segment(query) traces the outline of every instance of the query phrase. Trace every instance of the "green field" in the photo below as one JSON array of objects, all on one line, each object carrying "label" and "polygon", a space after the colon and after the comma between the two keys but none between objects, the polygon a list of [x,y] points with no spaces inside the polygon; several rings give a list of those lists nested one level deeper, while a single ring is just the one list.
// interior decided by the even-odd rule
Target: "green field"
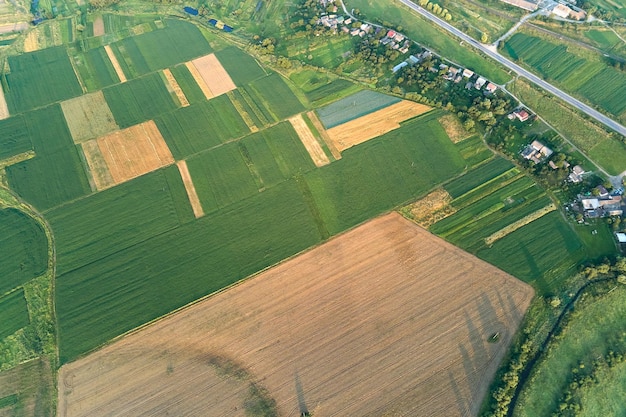
[{"label": "green field", "polygon": [[622,99],[626,96],[626,74],[609,66],[600,60],[600,56],[594,57],[577,55],[566,45],[553,43],[538,37],[522,33],[516,33],[505,43],[503,50],[514,60],[520,61],[534,69],[546,79],[555,81],[569,91],[576,93],[615,116],[620,116],[626,109],[626,100]]},{"label": "green field", "polygon": [[154,120],[168,145],[175,159],[182,159],[199,152],[218,145],[229,140],[241,137],[250,131],[226,94],[222,95],[208,101],[204,101],[197,104],[181,108],[169,113],[163,114]]},{"label": "green field", "polygon": [[82,196],[90,192],[88,180],[84,171],[78,149],[74,144],[62,113],[60,105],[57,104],[30,112],[25,115],[31,140],[36,154],[35,158],[24,161],[6,168],[8,182],[11,188],[27,201],[40,210],[46,210],[62,203]]},{"label": "green field", "polygon": [[[615,352],[624,352],[626,348],[625,328],[626,318],[626,287],[618,285],[615,290],[597,299],[582,299],[577,305],[561,335],[553,340],[542,360],[536,365],[530,378],[520,396],[514,415],[518,417],[528,417],[552,415],[558,411],[558,405],[573,376],[572,371],[578,368],[578,372],[590,372],[594,360],[605,355],[611,350]],[[622,415],[623,407],[624,367],[622,363],[621,370],[621,380],[602,379],[595,390],[587,392],[584,403],[584,412],[575,415],[588,416],[613,416]],[[617,397],[607,396],[613,392],[618,393]],[[581,362],[585,368],[580,367]],[[609,412],[603,413],[603,409]]]},{"label": "green field", "polygon": [[487,183],[500,175],[513,168],[513,164],[507,160],[500,157],[497,157],[490,161],[471,170],[458,179],[445,186],[445,190],[454,198],[458,197],[468,192],[481,185]]},{"label": "green field", "polygon": [[0,340],[12,334],[16,331],[29,324],[29,319],[28,310],[23,290],[19,289],[7,295],[0,297]]},{"label": "green field", "polygon": [[384,108],[390,105],[402,101],[398,98],[369,90],[364,90],[348,96],[326,106],[317,109],[317,113],[324,126],[328,129],[373,112]]},{"label": "green field", "polygon": [[104,95],[112,113],[116,121],[120,128],[126,128],[143,122],[147,120],[153,119],[159,115],[176,109],[176,104],[167,89],[159,73],[152,73],[129,81],[125,83],[115,85],[103,90]]},{"label": "green field", "polygon": [[82,52],[77,52],[71,56],[82,81],[89,92],[96,91],[114,84],[120,81],[103,47],[99,47]]},{"label": "green field", "polygon": [[275,120],[282,120],[288,117],[303,111],[304,107],[280,75],[276,73],[270,75],[254,81],[249,84],[253,92],[255,101],[263,103],[272,114]]},{"label": "green field", "polygon": [[475,135],[458,143],[455,145],[466,162],[469,169],[484,162],[493,157],[493,153],[487,146],[480,135]]},{"label": "green field", "polygon": [[603,369],[594,373],[598,381],[590,387],[586,388],[581,388],[577,394],[581,405],[580,417],[586,417],[620,415],[626,414],[626,406],[622,399],[623,393],[626,392],[626,363],[624,362],[610,369]]},{"label": "green field", "polygon": [[253,57],[233,46],[232,46],[216,52],[215,54],[218,59],[233,81],[238,86],[244,86],[255,80],[265,76],[266,74],[265,70],[259,65]]},{"label": "green field", "polygon": [[325,104],[339,99],[347,95],[355,93],[361,89],[361,87],[345,79],[338,78],[334,80],[327,75],[314,70],[307,69],[302,71],[291,73],[290,78],[299,89],[303,91],[306,97],[313,106],[321,106]]},{"label": "green field", "polygon": [[56,293],[60,343],[60,361],[65,363],[123,333],[210,293],[221,289],[230,284],[292,255],[319,242],[320,237],[307,205],[294,181],[287,181],[223,210],[119,252],[59,277],[56,283]]},{"label": "green field", "polygon": [[0,295],[15,288],[40,275],[46,270],[48,258],[48,243],[44,231],[36,221],[22,212],[15,209],[1,209],[0,214],[0,251],[3,255],[0,259]]},{"label": "green field", "polygon": [[[57,246],[57,273],[60,275],[132,246],[176,227],[180,224],[175,202],[169,192],[169,184],[164,172],[160,170],[143,176],[137,179],[87,197],[49,212],[47,216],[54,233]],[[169,167],[168,170],[176,170],[176,167]]]},{"label": "green field", "polygon": [[32,150],[33,146],[29,137],[25,118],[20,115],[3,120],[0,120],[0,160],[1,160]]},{"label": "green field", "polygon": [[181,88],[190,104],[196,104],[207,100],[204,94],[185,65],[181,64],[170,68],[172,74]]}]

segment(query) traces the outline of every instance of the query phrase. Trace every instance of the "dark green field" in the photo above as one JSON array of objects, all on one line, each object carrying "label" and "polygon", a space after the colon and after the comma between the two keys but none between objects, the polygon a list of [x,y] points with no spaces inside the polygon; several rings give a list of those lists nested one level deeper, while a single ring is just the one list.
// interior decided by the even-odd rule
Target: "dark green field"
[{"label": "dark green field", "polygon": [[31,140],[37,157],[6,167],[7,177],[10,187],[26,200],[40,210],[46,210],[62,203],[82,196],[90,192],[88,181],[80,157],[78,149],[74,144],[62,113],[60,105],[56,104],[29,113],[25,115]]},{"label": "dark green field", "polygon": [[96,91],[114,84],[120,81],[103,47],[99,47],[82,52],[78,52],[72,56],[73,61],[80,75],[81,79],[89,92]]},{"label": "dark green field", "polygon": [[472,190],[480,185],[490,181],[514,167],[513,164],[507,160],[500,157],[498,157],[476,168],[471,170],[458,179],[445,186],[446,191],[454,198],[458,197]]},{"label": "dark green field", "polygon": [[29,319],[28,310],[23,290],[19,289],[11,293],[0,298],[0,340],[12,334],[16,331],[29,324]]},{"label": "dark green field", "polygon": [[[179,226],[179,220],[175,205],[185,201],[174,202],[170,194],[168,182],[163,171],[156,171],[129,182],[93,195],[51,211],[47,215],[54,234],[57,247],[57,271],[60,275],[137,244]],[[167,169],[176,170],[175,166]]]},{"label": "dark green field", "polygon": [[0,260],[0,295],[9,291],[40,275],[46,270],[48,259],[48,243],[44,231],[36,221],[22,212],[15,209],[1,209],[0,214],[0,251],[1,255]]},{"label": "dark green field", "polygon": [[233,81],[238,86],[244,86],[255,80],[265,76],[266,74],[265,70],[259,65],[253,57],[233,46],[232,46],[216,52],[215,54],[218,59]]},{"label": "dark green field", "polygon": [[134,79],[122,84],[118,84],[103,90],[104,95],[112,113],[116,121],[120,128],[126,128],[143,122],[147,120],[153,119],[159,115],[176,109],[176,105],[165,85],[159,73],[150,73],[150,74]]},{"label": "dark green field", "polygon": [[54,47],[7,58],[11,73],[3,75],[2,80],[5,97],[11,114],[19,113],[49,104],[57,101],[79,96],[82,91],[71,64],[65,47]]},{"label": "dark green field", "polygon": [[159,129],[176,159],[182,159],[191,155],[210,148],[229,140],[241,137],[250,131],[226,94],[222,95],[208,101],[204,101],[197,104],[184,107],[157,117],[155,121]]},{"label": "dark green field", "polygon": [[181,64],[170,68],[172,74],[175,78],[189,102],[191,105],[196,104],[206,100],[204,93],[202,91],[185,65]]},{"label": "dark green field", "polygon": [[364,90],[348,96],[321,108],[317,109],[318,116],[323,124],[328,129],[373,112],[384,108],[401,100],[399,98],[368,90]]},{"label": "dark green field", "polygon": [[0,121],[0,160],[8,158],[33,149],[33,147],[28,132],[25,118],[23,116],[19,115]]},{"label": "dark green field", "polygon": [[263,102],[274,116],[275,120],[282,120],[288,117],[303,111],[304,107],[280,75],[274,73],[270,75],[259,79],[249,84],[256,96],[256,101]]}]

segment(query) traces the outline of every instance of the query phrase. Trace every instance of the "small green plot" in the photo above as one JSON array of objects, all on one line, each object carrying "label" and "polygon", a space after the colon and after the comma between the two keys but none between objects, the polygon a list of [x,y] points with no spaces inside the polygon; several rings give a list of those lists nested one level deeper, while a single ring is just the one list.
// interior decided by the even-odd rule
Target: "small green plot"
[{"label": "small green plot", "polygon": [[3,297],[0,297],[0,340],[16,332],[16,331],[29,324],[29,318],[27,304],[25,299],[23,290],[19,289]]}]

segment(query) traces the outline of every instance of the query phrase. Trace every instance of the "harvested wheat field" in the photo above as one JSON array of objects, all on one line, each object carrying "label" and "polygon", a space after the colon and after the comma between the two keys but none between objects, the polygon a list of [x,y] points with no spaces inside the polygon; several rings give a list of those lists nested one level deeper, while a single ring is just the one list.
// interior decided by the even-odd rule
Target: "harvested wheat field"
[{"label": "harvested wheat field", "polygon": [[110,46],[111,45],[105,45],[104,48],[109,59],[119,79],[122,83],[128,81],[113,51]]},{"label": "harvested wheat field", "polygon": [[326,165],[330,163],[330,161],[319,143],[304,120],[301,114],[299,114],[288,119],[314,163],[318,167]]},{"label": "harvested wheat field", "polygon": [[94,19],[93,24],[93,36],[103,36],[105,33],[105,28],[103,18],[101,14]]},{"label": "harvested wheat field", "polygon": [[177,81],[169,69],[164,69],[163,74],[166,80],[166,86],[169,92],[173,92],[176,96],[182,107],[186,107],[190,105],[189,101],[182,90]]},{"label": "harvested wheat field", "polygon": [[334,127],[327,130],[328,135],[335,144],[336,147],[340,152],[353,146],[374,138],[400,127],[400,123],[411,118],[430,111],[432,107],[406,100],[404,100],[385,108],[355,119]]},{"label": "harvested wheat field", "polygon": [[62,110],[74,142],[79,143],[102,136],[119,128],[104,97],[102,90],[94,93],[84,95],[61,102]]},{"label": "harvested wheat field", "polygon": [[[97,145],[115,185],[173,163],[174,159],[168,147],[153,120],[111,133],[97,139]],[[89,148],[83,147],[88,162],[92,156],[88,156]]]},{"label": "harvested wheat field", "polygon": [[0,120],[6,119],[10,117],[10,116],[3,90],[1,84],[0,87]]},{"label": "harvested wheat field", "polygon": [[327,146],[332,155],[335,160],[341,159],[341,155],[340,151],[336,148],[335,144],[328,134],[325,128],[319,119],[315,111],[310,111],[306,114],[312,124],[318,132],[321,138]]},{"label": "harvested wheat field", "polygon": [[193,211],[196,218],[201,218],[204,214],[203,210],[198,196],[185,160],[181,160],[176,163],[178,169],[180,174],[190,202]]},{"label": "harvested wheat field", "polygon": [[[433,235],[394,212],[371,221],[324,244],[124,338],[84,358],[62,367],[59,376],[59,416],[125,415],[132,416],[177,415],[200,416],[244,416],[253,402],[241,398],[257,393],[256,401],[277,412],[263,415],[298,416],[307,411],[316,416],[475,416],[492,378],[534,293],[531,287]],[[494,334],[500,335],[494,343],[488,342]]]},{"label": "harvested wheat field", "polygon": [[443,116],[438,119],[440,123],[453,143],[457,143],[473,135],[466,130],[461,122],[457,116],[452,114],[448,114]]},{"label": "harvested wheat field", "polygon": [[191,64],[197,71],[190,71],[200,86],[201,82],[197,79],[200,77],[212,94],[209,96],[205,93],[206,99],[213,97],[218,96],[232,90],[236,89],[236,86],[230,77],[228,73],[223,67],[216,56],[211,53],[211,54],[192,60]]}]

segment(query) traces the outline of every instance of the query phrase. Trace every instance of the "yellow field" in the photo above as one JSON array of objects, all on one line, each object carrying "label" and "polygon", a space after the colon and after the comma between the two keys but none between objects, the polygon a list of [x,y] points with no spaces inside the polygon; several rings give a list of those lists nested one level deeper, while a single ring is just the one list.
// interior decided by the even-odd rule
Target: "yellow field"
[{"label": "yellow field", "polygon": [[460,121],[456,115],[451,114],[447,114],[438,119],[440,123],[453,143],[457,143],[473,135],[465,129]]},{"label": "yellow field", "polygon": [[3,90],[1,84],[0,86],[0,120],[8,118],[10,116]]},{"label": "yellow field", "polygon": [[109,45],[105,45],[104,48],[111,63],[119,79],[122,83],[127,81],[127,79],[117,59],[117,58]]},{"label": "yellow field", "polygon": [[[224,94],[237,88],[227,72],[214,54],[210,54],[191,61],[191,65],[195,68],[195,71],[190,71],[205,93],[206,99]],[[210,91],[210,95],[203,89],[201,83],[203,83]]]},{"label": "yellow field", "polygon": [[[297,257],[125,337],[95,353],[60,368],[58,414],[62,417],[109,415],[249,416],[251,404],[262,404],[282,416],[299,416],[305,411],[314,416],[461,416],[476,415],[484,395],[533,295],[533,288],[420,228],[394,212],[371,221]],[[488,341],[494,334],[500,335],[495,344]]]},{"label": "yellow field", "polygon": [[177,161],[177,166],[182,179],[193,211],[196,218],[201,218],[204,214],[201,204],[194,185],[185,160]]},{"label": "yellow field", "polygon": [[301,141],[316,166],[319,167],[329,164],[330,162],[324,151],[300,114],[299,114],[288,119]]},{"label": "yellow field", "polygon": [[335,146],[340,152],[353,146],[374,138],[400,127],[400,123],[411,118],[430,111],[432,107],[406,100],[402,101],[377,111],[334,127],[327,130],[328,135],[335,144]]},{"label": "yellow field", "polygon": [[177,81],[169,69],[163,69],[163,73],[166,79],[166,86],[169,92],[174,92],[182,107],[186,107],[190,105],[189,101],[182,90]]}]

